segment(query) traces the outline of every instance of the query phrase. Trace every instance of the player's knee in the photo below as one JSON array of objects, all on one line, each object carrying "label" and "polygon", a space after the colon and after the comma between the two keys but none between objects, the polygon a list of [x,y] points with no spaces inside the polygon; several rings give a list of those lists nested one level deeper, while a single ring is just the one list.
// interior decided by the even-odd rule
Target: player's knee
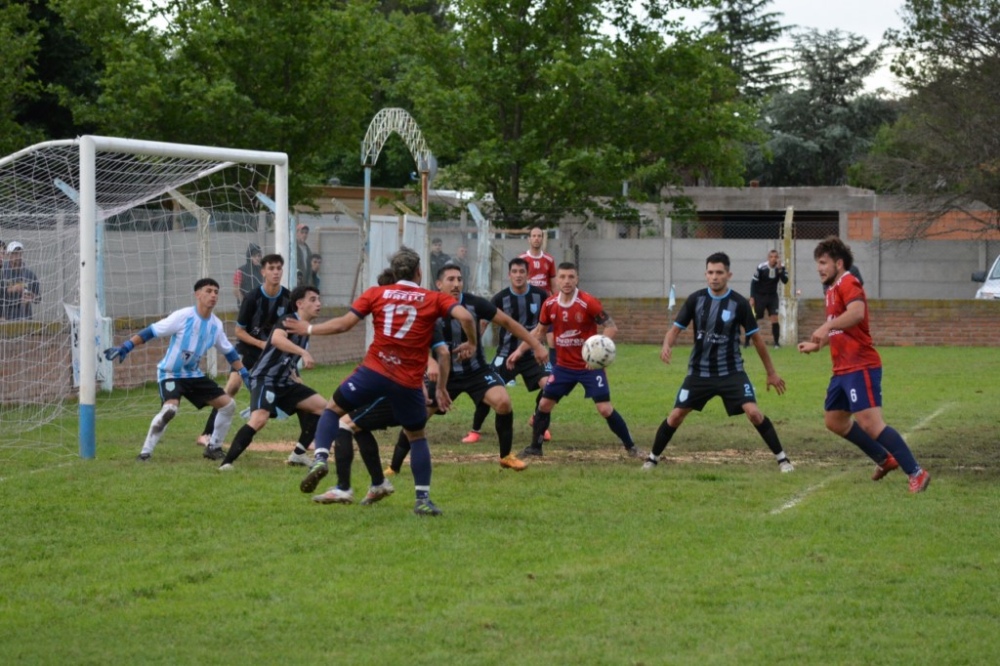
[{"label": "player's knee", "polygon": [[230,399],[227,404],[222,407],[218,408],[218,412],[223,415],[230,417],[235,413],[236,409],[236,403],[234,400]]},{"label": "player's knee", "polygon": [[339,421],[339,425],[341,429],[347,430],[351,430],[353,432],[357,432],[361,430],[359,429],[353,421],[350,416],[345,414],[345,415],[340,417]]},{"label": "player's knee", "polygon": [[595,405],[599,414],[606,419],[610,417],[614,411],[613,405],[609,402],[602,402]]},{"label": "player's knee", "polygon": [[161,432],[174,417],[177,413],[178,407],[176,404],[168,403],[162,406],[161,410],[154,419],[153,424],[153,428],[155,432]]}]

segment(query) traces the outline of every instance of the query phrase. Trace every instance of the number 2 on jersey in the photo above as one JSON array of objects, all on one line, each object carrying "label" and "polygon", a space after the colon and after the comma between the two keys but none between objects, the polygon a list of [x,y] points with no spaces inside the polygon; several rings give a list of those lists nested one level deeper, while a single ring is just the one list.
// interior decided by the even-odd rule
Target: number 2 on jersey
[{"label": "number 2 on jersey", "polygon": [[[411,328],[416,318],[417,314],[416,308],[410,305],[402,304],[388,304],[383,309],[385,316],[383,328],[384,335],[400,339],[404,338]],[[405,316],[405,320],[398,330],[393,332],[394,315]]]}]

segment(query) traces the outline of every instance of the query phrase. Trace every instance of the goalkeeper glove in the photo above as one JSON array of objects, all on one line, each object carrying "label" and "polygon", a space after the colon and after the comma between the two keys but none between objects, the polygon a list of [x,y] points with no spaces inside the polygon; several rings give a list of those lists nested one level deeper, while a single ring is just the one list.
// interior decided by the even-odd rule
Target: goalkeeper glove
[{"label": "goalkeeper glove", "polygon": [[111,347],[103,351],[106,360],[113,361],[117,358],[120,363],[124,361],[127,355],[134,349],[134,345],[130,339],[124,342],[120,347]]},{"label": "goalkeeper glove", "polygon": [[248,370],[244,367],[239,370],[240,376],[244,384],[248,391],[250,390],[250,378]]}]

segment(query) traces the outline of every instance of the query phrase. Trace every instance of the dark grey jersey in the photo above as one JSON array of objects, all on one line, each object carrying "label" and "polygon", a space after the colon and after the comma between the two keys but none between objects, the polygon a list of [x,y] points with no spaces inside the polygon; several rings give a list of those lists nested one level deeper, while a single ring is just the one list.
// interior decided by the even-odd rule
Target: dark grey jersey
[{"label": "dark grey jersey", "polygon": [[759,329],[748,300],[731,289],[721,296],[714,296],[709,289],[705,288],[691,294],[680,309],[673,325],[685,330],[693,325],[694,345],[689,359],[688,374],[699,377],[720,377],[744,371],[743,362],[740,352],[741,329],[749,336]]},{"label": "dark grey jersey", "polygon": [[[510,287],[502,290],[493,296],[491,300],[492,304],[530,331],[538,325],[538,319],[542,304],[548,296],[545,291],[529,284],[527,291],[521,294],[514,293]],[[508,357],[521,342],[505,328],[500,327],[498,336],[497,357]]]},{"label": "dark grey jersey", "polygon": [[[459,322],[450,316],[438,319],[437,328],[452,353],[451,364],[451,374],[455,376],[479,370],[488,367],[483,350],[481,336],[478,337],[476,353],[470,359],[463,361],[456,360],[453,349],[468,340]],[[480,321],[492,321],[498,310],[491,302],[481,297],[466,293],[462,293],[458,302],[463,306],[473,315],[475,329],[479,331]]]},{"label": "dark grey jersey", "polygon": [[[299,355],[283,351],[273,345],[269,336],[268,341],[259,358],[250,372],[251,379],[255,382],[262,382],[275,387],[287,386],[296,383],[292,376],[296,374]],[[288,339],[295,344],[304,349],[308,348],[308,336],[288,333]],[[291,318],[299,319],[297,313],[291,313],[283,316],[274,326],[271,332],[272,337],[275,330],[281,329],[286,331],[284,324],[285,320]]]},{"label": "dark grey jersey", "polygon": [[[237,320],[237,326],[241,327],[252,337],[259,340],[267,340],[273,328],[278,320],[285,315],[288,310],[290,298],[290,291],[283,286],[275,297],[268,296],[261,286],[248,293],[241,305]],[[243,355],[257,355],[260,351],[255,347],[251,347],[239,341],[235,347]]]}]

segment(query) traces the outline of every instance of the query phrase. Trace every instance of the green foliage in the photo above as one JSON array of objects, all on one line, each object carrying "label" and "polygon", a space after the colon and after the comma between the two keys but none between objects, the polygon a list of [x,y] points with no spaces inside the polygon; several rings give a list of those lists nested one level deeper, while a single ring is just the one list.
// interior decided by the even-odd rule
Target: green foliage
[{"label": "green foliage", "polygon": [[[886,419],[903,433],[935,478],[925,495],[909,496],[899,472],[876,484],[867,479],[872,467],[855,448],[824,430],[820,412],[830,364],[827,355],[802,356],[789,349],[773,353],[777,367],[790,386],[787,395],[762,394],[761,406],[773,421],[798,469],[783,476],[745,418],[726,419],[717,400],[685,422],[658,468],[647,474],[621,455],[591,403],[575,392],[557,406],[546,457],[519,474],[499,471],[492,431],[477,445],[458,444],[473,413],[467,397],[459,398],[455,413],[431,420],[428,430],[436,462],[432,494],[446,513],[437,520],[410,515],[413,487],[408,468],[395,480],[396,494],[373,507],[316,505],[297,490],[303,471],[282,466],[285,452],[250,449],[230,475],[219,474],[192,443],[204,420],[185,403],[147,466],[133,460],[158,401],[153,387],[138,399],[149,406],[147,415],[111,427],[99,416],[98,460],[54,461],[34,448],[5,463],[0,478],[5,527],[0,552],[0,654],[17,663],[281,663],[364,662],[376,651],[384,663],[437,664],[671,663],[690,664],[991,663],[1000,646],[995,626],[1000,563],[996,550],[996,516],[1000,508],[993,386],[1000,359],[985,349],[884,348]],[[619,359],[609,370],[615,404],[644,446],[665,414],[684,373],[681,348],[674,366],[660,364],[656,346],[619,345]],[[307,381],[328,393],[351,366],[306,372]],[[534,395],[513,387],[518,443]],[[293,420],[268,425],[259,440],[288,442],[294,435]],[[355,464],[355,492],[363,490],[367,475]],[[752,379],[762,381],[759,360],[748,359]]]},{"label": "green foliage", "polygon": [[773,0],[722,0],[717,7],[710,11],[709,25],[712,33],[723,39],[723,51],[732,67],[739,77],[742,95],[755,100],[761,100],[783,89],[789,75],[784,69],[788,59],[784,49],[766,47],[781,38],[790,28],[780,23],[781,13],[765,11]]},{"label": "green foliage", "polygon": [[0,4],[0,90],[5,91],[0,97],[0,155],[6,155],[37,141],[43,136],[38,129],[24,124],[20,116],[24,108],[39,97],[40,87],[35,77],[35,70],[41,38],[41,26],[30,18],[28,5],[21,3],[5,2]]}]

